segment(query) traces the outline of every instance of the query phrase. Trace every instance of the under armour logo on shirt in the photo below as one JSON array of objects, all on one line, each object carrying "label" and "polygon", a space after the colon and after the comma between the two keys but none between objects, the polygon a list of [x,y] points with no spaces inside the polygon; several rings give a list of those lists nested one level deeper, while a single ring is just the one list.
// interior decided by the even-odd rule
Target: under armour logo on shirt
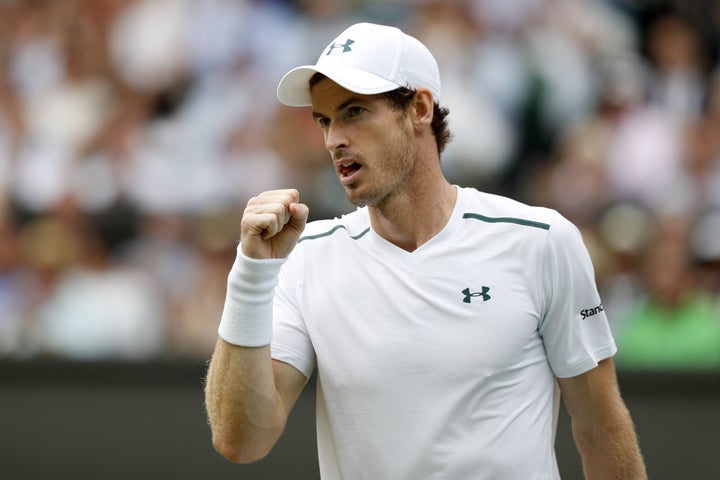
[{"label": "under armour logo on shirt", "polygon": [[491,297],[488,293],[490,288],[486,286],[482,286],[481,292],[471,292],[469,288],[465,288],[461,293],[464,295],[463,302],[466,303],[471,303],[472,297],[482,297],[483,302],[487,301],[491,299]]}]

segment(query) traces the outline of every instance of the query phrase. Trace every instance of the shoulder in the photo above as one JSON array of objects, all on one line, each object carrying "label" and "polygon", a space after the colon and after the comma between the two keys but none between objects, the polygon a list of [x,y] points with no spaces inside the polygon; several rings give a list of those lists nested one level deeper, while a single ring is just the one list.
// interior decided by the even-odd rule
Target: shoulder
[{"label": "shoulder", "polygon": [[370,230],[370,219],[366,208],[360,208],[352,212],[333,219],[316,220],[307,224],[299,240],[300,244],[319,243],[327,245],[328,242],[340,241],[344,239],[356,240],[362,238]]},{"label": "shoulder", "polygon": [[463,219],[476,220],[488,224],[494,224],[511,227],[525,227],[539,231],[549,231],[559,226],[563,229],[568,221],[555,210],[549,208],[529,205],[504,196],[483,192],[470,188],[462,188],[461,193],[464,200]]},{"label": "shoulder", "polygon": [[528,205],[507,197],[478,191],[471,188],[462,190],[464,204],[462,218],[467,227],[472,228],[473,224],[477,224],[480,230],[487,230],[486,226],[491,225],[495,231],[498,241],[507,244],[536,245],[546,252],[556,252],[561,255],[584,255],[585,245],[580,231],[574,224],[555,209],[545,207]]}]

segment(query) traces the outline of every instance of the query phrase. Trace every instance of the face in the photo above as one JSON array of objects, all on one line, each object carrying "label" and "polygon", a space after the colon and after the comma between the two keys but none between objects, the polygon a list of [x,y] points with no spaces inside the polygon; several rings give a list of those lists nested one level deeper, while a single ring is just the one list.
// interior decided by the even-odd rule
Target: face
[{"label": "face", "polygon": [[377,95],[368,96],[356,94],[345,89],[328,79],[324,79],[312,87],[311,93],[314,119],[323,131],[325,145],[331,156],[339,179],[345,190],[350,202],[358,206],[381,206],[398,194],[411,192],[411,176],[415,161],[412,124],[404,113],[393,108],[387,100]]}]

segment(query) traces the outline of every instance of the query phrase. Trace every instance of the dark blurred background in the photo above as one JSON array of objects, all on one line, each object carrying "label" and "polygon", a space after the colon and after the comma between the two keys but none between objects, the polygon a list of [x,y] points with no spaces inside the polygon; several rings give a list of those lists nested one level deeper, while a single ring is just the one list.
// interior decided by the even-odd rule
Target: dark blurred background
[{"label": "dark blurred background", "polygon": [[[307,109],[284,108],[275,99],[276,82],[291,66],[313,62],[330,39],[356,20],[395,24],[424,41],[438,60],[454,138],[441,160],[450,181],[557,209],[580,228],[595,263],[597,280],[620,350],[616,359],[621,387],[636,422],[652,478],[720,478],[717,450],[720,411],[720,1],[518,0],[275,1],[229,0],[0,0],[0,478],[317,478],[312,384],[303,394],[283,440],[265,461],[253,466],[232,466],[212,451],[202,403],[202,376],[213,346],[245,201],[264,189],[297,187],[314,220],[350,211]],[[558,432],[558,456],[565,479],[580,478],[579,463],[564,416]]]}]

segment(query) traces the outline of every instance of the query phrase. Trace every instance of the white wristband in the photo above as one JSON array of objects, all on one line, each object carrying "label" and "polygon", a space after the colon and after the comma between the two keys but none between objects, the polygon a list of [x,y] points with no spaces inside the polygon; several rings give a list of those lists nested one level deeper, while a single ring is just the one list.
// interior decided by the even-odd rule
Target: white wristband
[{"label": "white wristband", "polygon": [[250,347],[256,347],[270,344],[272,339],[272,320],[274,289],[278,282],[278,275],[281,267],[286,259],[253,259],[245,256],[238,245],[236,258],[228,277],[226,298],[218,332],[219,336],[226,341],[234,345]]}]

